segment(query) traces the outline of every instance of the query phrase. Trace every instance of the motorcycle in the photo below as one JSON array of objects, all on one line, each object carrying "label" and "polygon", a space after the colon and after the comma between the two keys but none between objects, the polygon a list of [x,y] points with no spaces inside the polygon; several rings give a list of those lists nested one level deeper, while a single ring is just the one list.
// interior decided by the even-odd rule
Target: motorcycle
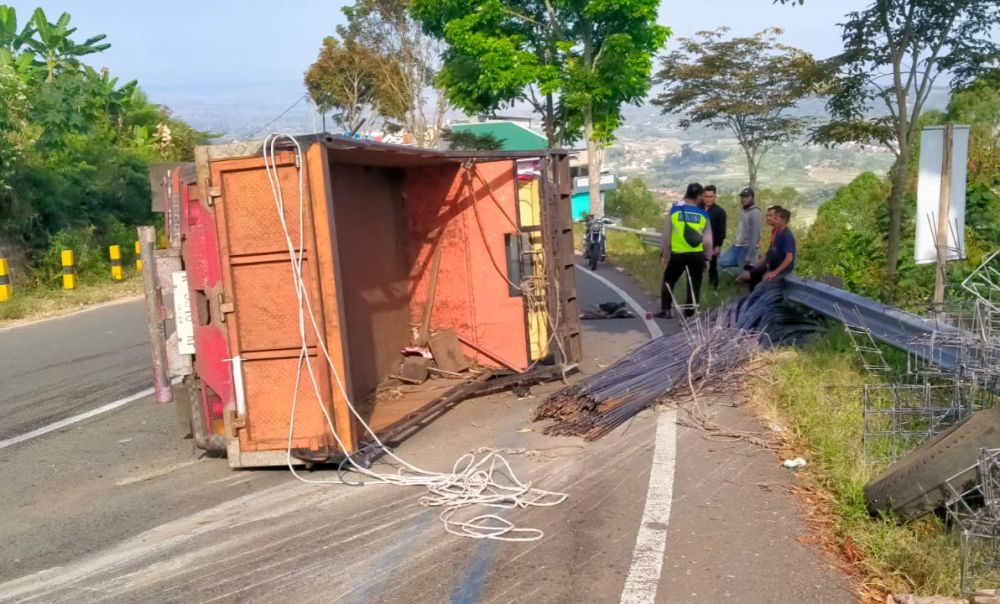
[{"label": "motorcycle", "polygon": [[586,231],[584,237],[584,256],[588,261],[588,265],[591,271],[596,270],[599,261],[606,261],[606,256],[605,252],[606,242],[604,223],[603,219],[594,219],[592,218],[588,220]]}]

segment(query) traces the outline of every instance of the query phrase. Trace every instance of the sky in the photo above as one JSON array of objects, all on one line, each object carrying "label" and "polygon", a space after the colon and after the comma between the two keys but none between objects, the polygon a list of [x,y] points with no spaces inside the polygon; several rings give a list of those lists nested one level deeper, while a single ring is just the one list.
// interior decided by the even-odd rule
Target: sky
[{"label": "sky", "polygon": [[[323,37],[334,33],[336,25],[343,22],[341,10],[348,0],[241,0],[173,0],[163,3],[117,0],[0,0],[16,8],[22,24],[39,5],[53,22],[63,10],[71,14],[78,41],[99,33],[107,34],[111,49],[87,60],[96,67],[106,67],[124,82],[136,78],[154,101],[179,108],[180,117],[197,114],[200,106],[218,106],[219,100],[267,103],[278,110],[303,94],[302,75],[315,58]],[[774,25],[785,29],[784,42],[804,49],[823,59],[840,50],[840,24],[845,13],[865,7],[871,0],[807,0],[804,6],[773,5],[770,0],[723,0],[667,1],[660,6],[660,22],[671,27],[675,38],[689,36],[699,31],[728,25],[733,35],[746,35]]]}]

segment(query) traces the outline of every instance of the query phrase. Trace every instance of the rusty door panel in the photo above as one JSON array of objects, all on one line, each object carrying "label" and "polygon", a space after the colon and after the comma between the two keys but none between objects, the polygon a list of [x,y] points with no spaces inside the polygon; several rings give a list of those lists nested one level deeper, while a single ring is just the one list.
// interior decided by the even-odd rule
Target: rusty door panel
[{"label": "rusty door panel", "polygon": [[[301,346],[298,321],[298,306],[285,233],[279,220],[271,187],[261,158],[214,161],[211,165],[211,180],[221,194],[216,201],[216,207],[226,303],[232,304],[232,311],[227,317],[230,347],[234,355],[240,355],[245,397],[245,428],[239,431],[240,449],[244,451],[281,450],[287,443],[292,395],[298,387],[298,404],[292,448],[320,449],[330,445],[327,423],[318,405],[312,383],[305,371],[299,383],[295,384],[296,366]],[[279,185],[284,198],[285,216],[294,246],[303,249],[302,277],[319,325],[321,337],[325,339],[324,310],[317,264],[313,259],[316,253],[314,219],[309,196],[304,200],[303,231],[306,235],[299,242],[299,175],[294,155],[285,151],[276,157]],[[309,355],[324,405],[330,405],[330,375],[309,324]],[[327,221],[325,212],[320,221]]]}]

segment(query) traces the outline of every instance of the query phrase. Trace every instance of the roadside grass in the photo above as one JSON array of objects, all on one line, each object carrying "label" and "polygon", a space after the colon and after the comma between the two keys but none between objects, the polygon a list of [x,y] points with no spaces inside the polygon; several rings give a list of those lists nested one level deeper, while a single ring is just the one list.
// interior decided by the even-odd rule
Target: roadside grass
[{"label": "roadside grass", "polygon": [[0,302],[0,327],[4,327],[24,321],[53,317],[75,311],[91,305],[108,302],[123,298],[143,295],[142,277],[135,272],[126,274],[126,278],[122,282],[103,281],[88,283],[79,283],[74,291],[38,286],[14,287],[11,299],[5,302]]},{"label": "roadside grass", "polygon": [[[664,268],[660,258],[660,250],[644,245],[640,236],[632,233],[608,231],[607,254],[610,262],[623,269],[648,293],[655,298],[659,298]],[[720,272],[720,282],[718,291],[714,290],[708,283],[707,271],[703,279],[701,308],[714,308],[741,295],[744,288],[735,282],[735,274]],[[687,279],[683,276],[673,291],[683,300],[687,299]]]},{"label": "roadside grass", "polygon": [[932,517],[901,525],[891,518],[871,518],[865,507],[863,486],[884,468],[885,464],[866,459],[862,443],[863,429],[863,402],[858,386],[869,380],[857,367],[852,348],[841,330],[834,328],[828,335],[796,351],[787,350],[768,353],[770,360],[759,379],[749,383],[747,393],[752,407],[765,423],[776,423],[786,428],[780,434],[788,456],[803,456],[810,462],[804,473],[807,485],[804,495],[810,519],[815,520],[826,546],[840,554],[863,586],[866,600],[884,602],[886,594],[953,595],[959,592],[960,556],[958,540],[941,519]]}]

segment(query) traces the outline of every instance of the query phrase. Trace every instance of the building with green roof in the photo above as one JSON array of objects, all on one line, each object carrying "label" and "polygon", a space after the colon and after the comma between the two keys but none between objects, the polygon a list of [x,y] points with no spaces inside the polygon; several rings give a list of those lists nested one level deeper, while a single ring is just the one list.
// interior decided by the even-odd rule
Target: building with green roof
[{"label": "building with green roof", "polygon": [[466,132],[480,136],[485,135],[490,135],[503,142],[502,151],[526,151],[545,150],[548,146],[545,137],[517,123],[509,121],[493,121],[451,125],[451,130],[458,132]]}]

